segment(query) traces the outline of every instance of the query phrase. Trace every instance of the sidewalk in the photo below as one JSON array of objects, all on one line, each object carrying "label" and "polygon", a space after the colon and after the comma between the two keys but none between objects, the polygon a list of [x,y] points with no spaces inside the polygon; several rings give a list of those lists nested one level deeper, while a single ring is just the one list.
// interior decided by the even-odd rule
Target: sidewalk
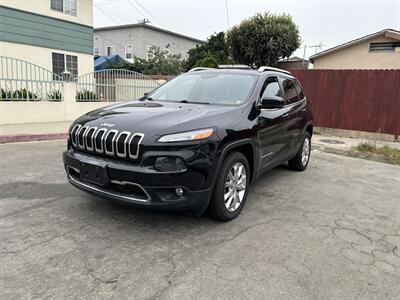
[{"label": "sidewalk", "polygon": [[374,143],[379,147],[387,145],[391,147],[400,149],[400,142],[392,142],[378,141],[374,141],[370,139],[360,138],[347,138],[343,137],[333,136],[318,134],[314,134],[312,137],[312,145],[313,149],[336,154],[346,154],[352,147],[356,146],[362,142],[366,141]]}]

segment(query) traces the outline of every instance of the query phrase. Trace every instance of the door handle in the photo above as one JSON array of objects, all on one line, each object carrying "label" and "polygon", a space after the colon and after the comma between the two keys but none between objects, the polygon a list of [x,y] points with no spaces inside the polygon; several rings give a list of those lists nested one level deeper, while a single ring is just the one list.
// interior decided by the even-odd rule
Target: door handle
[{"label": "door handle", "polygon": [[288,117],[289,115],[289,113],[285,113],[281,116],[284,118]]}]

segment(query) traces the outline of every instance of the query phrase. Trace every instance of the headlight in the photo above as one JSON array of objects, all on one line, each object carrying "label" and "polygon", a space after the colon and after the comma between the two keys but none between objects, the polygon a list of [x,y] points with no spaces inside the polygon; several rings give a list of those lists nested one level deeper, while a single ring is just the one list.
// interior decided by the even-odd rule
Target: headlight
[{"label": "headlight", "polygon": [[165,135],[158,139],[158,142],[170,142],[187,141],[191,141],[204,139],[209,137],[213,134],[214,130],[211,128],[207,128],[209,129],[204,129],[185,132],[173,134]]}]

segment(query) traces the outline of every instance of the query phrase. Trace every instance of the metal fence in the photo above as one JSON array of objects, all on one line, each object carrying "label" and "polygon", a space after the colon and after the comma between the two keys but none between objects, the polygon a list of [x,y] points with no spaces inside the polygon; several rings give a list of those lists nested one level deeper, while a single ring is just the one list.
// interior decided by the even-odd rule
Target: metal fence
[{"label": "metal fence", "polygon": [[39,101],[43,100],[52,101],[63,101],[62,88],[62,78],[56,74],[55,74],[44,68],[26,61],[8,57],[0,56],[0,101]]},{"label": "metal fence", "polygon": [[118,69],[111,69],[107,70],[103,70],[90,73],[79,76],[76,80],[77,88],[77,92],[76,101],[99,101],[110,102],[132,100],[140,98],[146,93],[151,91],[158,87],[161,84],[149,77],[133,71]]}]

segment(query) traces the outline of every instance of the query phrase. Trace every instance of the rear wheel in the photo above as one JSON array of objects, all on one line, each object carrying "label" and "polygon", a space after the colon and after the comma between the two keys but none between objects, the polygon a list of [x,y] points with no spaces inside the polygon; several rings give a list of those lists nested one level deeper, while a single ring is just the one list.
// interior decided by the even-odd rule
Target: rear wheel
[{"label": "rear wheel", "polygon": [[247,197],[250,174],[250,170],[248,162],[246,158],[242,153],[236,152],[231,152],[225,159],[218,175],[209,209],[210,214],[219,220],[226,221],[236,218],[240,214]]},{"label": "rear wheel", "polygon": [[298,152],[294,158],[288,161],[289,165],[290,168],[297,171],[302,171],[306,169],[308,165],[311,152],[311,139],[310,135],[307,131],[304,137],[303,141],[300,148],[299,148]]}]

